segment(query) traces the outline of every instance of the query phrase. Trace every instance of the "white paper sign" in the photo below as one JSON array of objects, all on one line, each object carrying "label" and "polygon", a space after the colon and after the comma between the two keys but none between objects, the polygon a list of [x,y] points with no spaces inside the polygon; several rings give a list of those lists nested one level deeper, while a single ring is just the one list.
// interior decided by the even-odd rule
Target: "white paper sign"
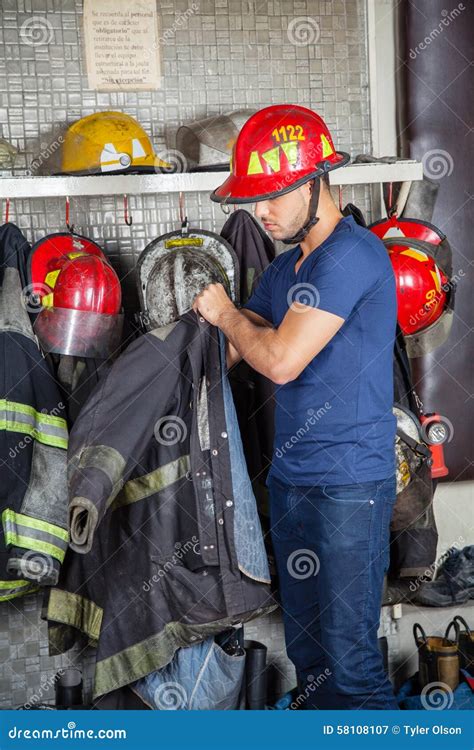
[{"label": "white paper sign", "polygon": [[84,29],[87,69],[90,88],[101,91],[124,91],[151,90],[160,88],[159,19],[155,0],[84,0]]}]

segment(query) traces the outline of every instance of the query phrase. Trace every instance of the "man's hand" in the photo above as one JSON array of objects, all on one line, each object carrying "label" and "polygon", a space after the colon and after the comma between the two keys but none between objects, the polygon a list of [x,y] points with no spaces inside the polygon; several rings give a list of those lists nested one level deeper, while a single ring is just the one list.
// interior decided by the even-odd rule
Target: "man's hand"
[{"label": "man's hand", "polygon": [[237,310],[228,296],[222,284],[218,283],[212,283],[207,286],[200,294],[196,296],[192,304],[192,308],[213,325],[218,325],[218,321],[222,314],[229,310]]}]

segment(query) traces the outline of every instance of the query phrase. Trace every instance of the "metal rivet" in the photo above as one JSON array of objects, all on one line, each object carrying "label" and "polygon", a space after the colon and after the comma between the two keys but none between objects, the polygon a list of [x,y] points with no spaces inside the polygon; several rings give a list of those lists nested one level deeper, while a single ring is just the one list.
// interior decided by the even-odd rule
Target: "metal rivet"
[{"label": "metal rivet", "polygon": [[205,320],[201,315],[199,318],[200,322],[205,322]]},{"label": "metal rivet", "polygon": [[207,571],[203,571],[202,574],[203,576],[207,576],[208,574],[208,572]]},{"label": "metal rivet", "polygon": [[227,500],[226,502],[226,506],[229,507],[230,507],[234,504],[233,503],[231,500]]},{"label": "metal rivet", "polygon": [[219,520],[218,518],[218,523],[221,525],[225,524],[224,523],[224,521],[221,517]]},{"label": "metal rivet", "polygon": [[208,548],[208,546],[206,545],[202,548],[205,550],[209,549]]},{"label": "metal rivet", "polygon": [[227,438],[228,437],[228,433],[224,431],[224,432],[221,433],[221,437],[223,438]]},{"label": "metal rivet", "polygon": [[212,455],[214,456],[218,455],[218,451],[217,449],[213,449],[212,451]]},{"label": "metal rivet", "polygon": [[370,499],[372,500],[369,500],[369,504],[372,505],[374,504],[374,500]]},{"label": "metal rivet", "polygon": [[196,476],[200,476],[200,472],[196,472]]}]

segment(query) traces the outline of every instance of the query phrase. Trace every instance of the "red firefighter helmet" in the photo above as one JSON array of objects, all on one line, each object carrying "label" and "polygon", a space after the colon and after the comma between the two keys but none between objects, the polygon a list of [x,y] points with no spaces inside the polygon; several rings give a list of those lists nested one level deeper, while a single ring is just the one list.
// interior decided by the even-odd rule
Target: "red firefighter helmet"
[{"label": "red firefighter helmet", "polygon": [[123,317],[120,313],[121,303],[121,291],[120,282],[113,268],[102,258],[92,255],[81,255],[66,262],[58,273],[53,293],[43,298],[42,302],[46,305],[35,320],[34,329],[45,351],[89,357],[106,357],[113,353],[120,344]]},{"label": "red firefighter helmet", "polygon": [[106,260],[104,253],[96,243],[85,237],[68,232],[49,235],[35,243],[29,256],[28,263],[28,270],[30,286],[29,293],[37,299],[38,313],[45,297],[45,306],[52,304],[49,295],[53,292],[60,270],[70,260],[83,255],[93,255]]},{"label": "red firefighter helmet", "polygon": [[121,289],[119,280],[113,268],[104,260],[96,256],[84,255],[69,261],[64,265],[57,278],[53,296],[53,303],[54,307],[80,310],[89,312],[109,314],[115,315],[120,312],[121,302]]},{"label": "red firefighter helmet", "polygon": [[372,223],[368,228],[383,241],[390,255],[396,278],[398,302],[398,317],[400,326],[404,334],[408,357],[414,358],[426,355],[440,346],[447,340],[453,323],[456,285],[453,273],[452,252],[445,234],[431,223],[417,219],[401,218],[394,216]]},{"label": "red firefighter helmet", "polygon": [[350,158],[348,154],[336,151],[331,135],[323,119],[313,111],[297,105],[274,105],[263,109],[251,116],[243,126],[234,145],[231,163],[231,175],[211,194],[211,200],[223,203],[246,203],[264,200],[289,192],[313,178],[320,176],[329,171],[347,164]]},{"label": "red firefighter helmet", "polygon": [[394,245],[389,248],[390,258],[395,275],[398,307],[398,321],[403,333],[409,335],[417,333],[435,323],[443,313],[446,307],[447,298],[446,287],[448,279],[429,254],[418,249],[404,245]]},{"label": "red firefighter helmet", "polygon": [[386,219],[382,219],[371,224],[368,228],[381,239],[401,237],[406,237],[423,241],[436,245],[440,245],[447,237],[436,227],[432,224],[418,219],[402,218],[394,215]]}]

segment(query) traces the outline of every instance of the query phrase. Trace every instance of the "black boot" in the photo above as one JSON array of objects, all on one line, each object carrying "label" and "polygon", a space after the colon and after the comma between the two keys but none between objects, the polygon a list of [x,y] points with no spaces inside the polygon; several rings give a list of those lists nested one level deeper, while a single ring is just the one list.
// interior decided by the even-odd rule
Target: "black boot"
[{"label": "black boot", "polygon": [[414,597],[414,601],[425,606],[447,606],[464,603],[474,596],[474,545],[470,545],[461,550],[453,548],[447,552],[448,556],[438,570],[436,580],[422,585]]}]

